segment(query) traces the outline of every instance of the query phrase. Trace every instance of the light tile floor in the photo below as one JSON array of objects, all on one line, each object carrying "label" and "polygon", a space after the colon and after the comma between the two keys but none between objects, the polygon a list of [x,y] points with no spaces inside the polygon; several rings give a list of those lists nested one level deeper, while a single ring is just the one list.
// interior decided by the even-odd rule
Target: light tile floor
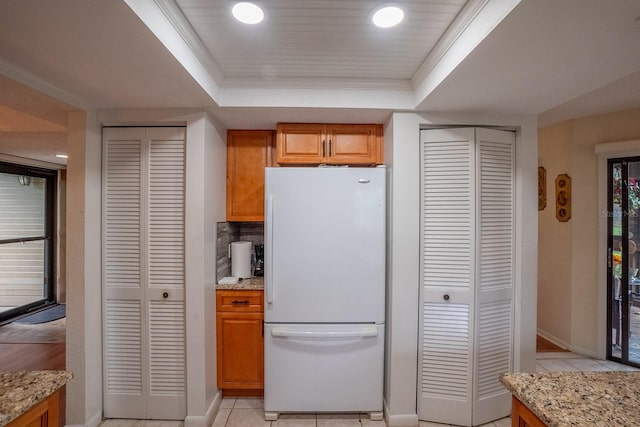
[{"label": "light tile floor", "polygon": [[[263,400],[256,398],[224,398],[212,427],[277,427],[282,426],[297,427],[386,427],[385,421],[371,421],[367,414],[282,414],[276,422],[264,421]],[[613,362],[593,359],[572,353],[538,353],[536,368],[537,372],[560,371],[595,371],[634,370],[638,369]],[[101,427],[183,427],[183,423],[178,421],[114,420],[104,420]],[[480,427],[511,427],[511,421],[509,417],[485,424]],[[454,427],[447,424],[442,424],[424,421],[420,421],[419,427]]]}]

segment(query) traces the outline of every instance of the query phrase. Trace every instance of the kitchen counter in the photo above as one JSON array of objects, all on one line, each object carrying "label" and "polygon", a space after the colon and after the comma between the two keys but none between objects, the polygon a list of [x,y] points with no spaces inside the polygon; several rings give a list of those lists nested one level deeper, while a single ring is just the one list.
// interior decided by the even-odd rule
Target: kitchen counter
[{"label": "kitchen counter", "polygon": [[71,373],[67,371],[0,371],[0,426],[4,426],[28,411],[35,405],[44,400],[64,386],[72,377]]},{"label": "kitchen counter", "polygon": [[218,290],[264,290],[264,278],[260,277],[251,277],[253,278],[242,279],[239,283],[230,285],[217,283],[216,288]]},{"label": "kitchen counter", "polygon": [[613,371],[603,372],[565,372],[543,373],[514,373],[501,375],[500,380],[512,393],[522,403],[545,424],[550,427],[573,426],[600,426],[604,427],[623,426],[640,426],[640,372]]}]

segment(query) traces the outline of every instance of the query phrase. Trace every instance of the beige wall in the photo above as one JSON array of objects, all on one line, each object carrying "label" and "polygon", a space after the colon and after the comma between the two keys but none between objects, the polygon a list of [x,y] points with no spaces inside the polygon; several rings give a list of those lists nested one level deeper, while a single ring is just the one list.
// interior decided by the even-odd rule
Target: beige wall
[{"label": "beige wall", "polygon": [[[640,109],[626,111],[576,119],[539,130],[539,165],[547,168],[547,208],[539,213],[538,316],[538,333],[579,353],[595,356],[602,355],[604,350],[598,346],[598,330],[604,330],[596,314],[603,311],[597,296],[603,285],[597,278],[606,260],[598,257],[598,226],[599,222],[597,158],[595,152],[595,146],[600,143],[640,139]],[[572,179],[572,219],[566,223],[559,223],[555,218],[555,177],[562,173],[568,173]]]}]

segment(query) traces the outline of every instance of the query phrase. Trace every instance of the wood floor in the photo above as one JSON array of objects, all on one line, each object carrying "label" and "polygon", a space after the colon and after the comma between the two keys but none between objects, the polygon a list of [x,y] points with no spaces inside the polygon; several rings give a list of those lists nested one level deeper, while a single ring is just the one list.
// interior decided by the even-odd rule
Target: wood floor
[{"label": "wood floor", "polygon": [[562,348],[549,341],[538,335],[536,343],[536,348],[537,352],[567,352],[568,350]]},{"label": "wood floor", "polygon": [[[0,370],[64,370],[66,365],[66,343],[4,343],[0,342]],[[66,393],[64,387],[60,394],[59,426],[65,426]],[[38,325],[33,325],[33,329],[25,329],[24,334],[25,340],[28,340],[30,335],[41,337],[43,328],[38,329]]]}]

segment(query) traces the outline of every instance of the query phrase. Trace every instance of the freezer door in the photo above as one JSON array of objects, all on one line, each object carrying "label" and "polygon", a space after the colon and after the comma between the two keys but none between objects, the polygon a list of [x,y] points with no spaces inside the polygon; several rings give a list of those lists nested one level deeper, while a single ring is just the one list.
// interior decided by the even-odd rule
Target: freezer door
[{"label": "freezer door", "polygon": [[385,168],[266,168],[265,274],[265,322],[315,323],[380,322],[384,321],[385,265]]},{"label": "freezer door", "polygon": [[332,325],[315,325],[265,324],[265,376],[264,407],[266,412],[378,412],[382,410],[384,341],[384,325],[378,324]]}]

